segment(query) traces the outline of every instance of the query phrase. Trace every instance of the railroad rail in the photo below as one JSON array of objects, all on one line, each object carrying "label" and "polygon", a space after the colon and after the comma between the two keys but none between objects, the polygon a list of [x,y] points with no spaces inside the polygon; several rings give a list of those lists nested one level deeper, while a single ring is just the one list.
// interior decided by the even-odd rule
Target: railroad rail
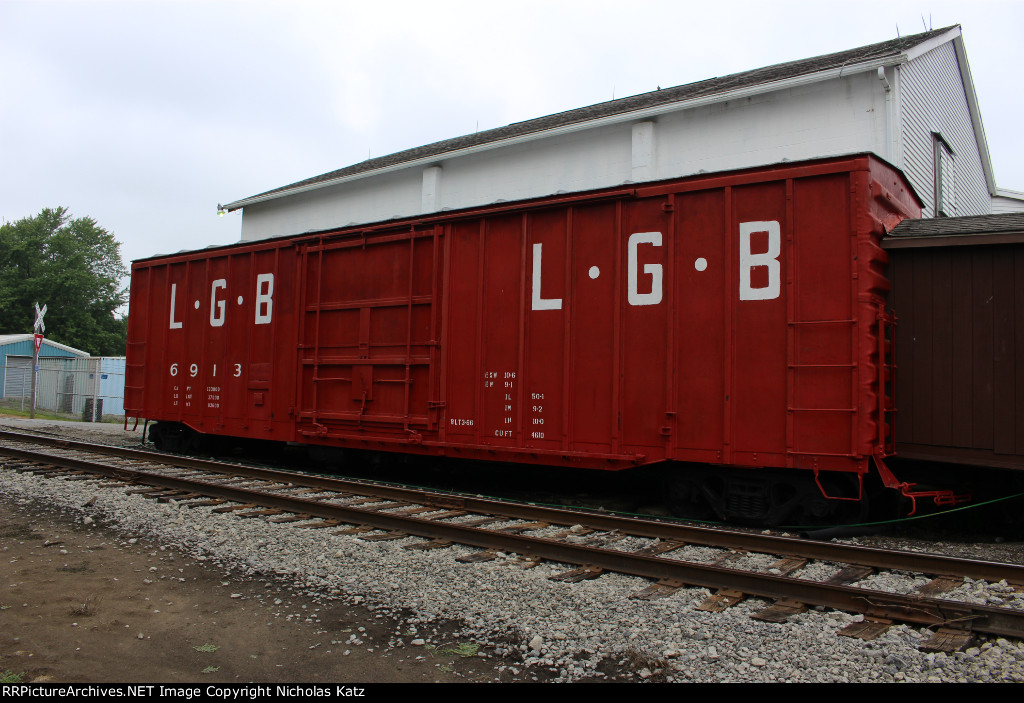
[{"label": "railroad rail", "polygon": [[[68,472],[106,477],[149,497],[195,505],[216,505],[215,510],[311,527],[357,526],[347,530],[371,541],[416,536],[428,540],[405,546],[422,550],[460,544],[482,549],[462,561],[489,560],[498,551],[516,553],[527,563],[544,559],[579,566],[553,578],[575,582],[613,571],[657,580],[634,597],[660,598],[688,585],[717,591],[700,608],[721,611],[748,596],[776,601],[753,617],[780,622],[812,605],[865,614],[864,622],[848,625],[843,634],[869,639],[879,636],[895,620],[941,629],[924,647],[951,650],[965,645],[973,632],[1024,639],[1024,610],[975,604],[934,597],[959,585],[964,578],[1024,585],[1024,566],[841,544],[548,507],[255,467],[9,432],[0,432],[0,456],[10,457],[9,468],[67,476]],[[935,577],[915,594],[895,594],[852,585],[876,570],[911,571]],[[845,565],[828,581],[815,581],[792,576],[813,559]],[[778,556],[769,573],[729,567],[737,555],[749,552]],[[671,555],[688,544],[723,550],[711,563],[684,561]],[[625,535],[652,540],[645,548],[628,552],[611,546]],[[537,535],[554,527],[562,528],[553,535]],[[582,543],[569,537],[588,536]]]}]

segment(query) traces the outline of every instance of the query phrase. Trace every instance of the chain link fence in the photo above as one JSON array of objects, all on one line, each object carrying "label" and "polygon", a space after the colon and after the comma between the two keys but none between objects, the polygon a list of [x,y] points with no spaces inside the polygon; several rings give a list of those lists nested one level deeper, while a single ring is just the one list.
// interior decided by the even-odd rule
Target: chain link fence
[{"label": "chain link fence", "polygon": [[[38,361],[39,370],[36,375],[36,392],[35,409],[92,422],[123,418],[123,410],[125,359],[117,357],[40,357]],[[31,407],[32,357],[8,356],[0,358],[0,382],[3,392],[0,406],[10,409],[29,411]]]}]

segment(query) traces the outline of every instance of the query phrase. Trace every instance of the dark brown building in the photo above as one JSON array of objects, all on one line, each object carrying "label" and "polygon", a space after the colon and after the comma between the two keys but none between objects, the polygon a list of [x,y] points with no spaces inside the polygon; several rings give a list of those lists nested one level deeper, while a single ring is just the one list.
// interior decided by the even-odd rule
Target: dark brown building
[{"label": "dark brown building", "polygon": [[897,452],[900,456],[1024,470],[1024,212],[984,216],[906,220],[894,229],[883,243],[891,257],[889,276],[893,287],[888,301],[898,316],[896,344],[896,427]]}]

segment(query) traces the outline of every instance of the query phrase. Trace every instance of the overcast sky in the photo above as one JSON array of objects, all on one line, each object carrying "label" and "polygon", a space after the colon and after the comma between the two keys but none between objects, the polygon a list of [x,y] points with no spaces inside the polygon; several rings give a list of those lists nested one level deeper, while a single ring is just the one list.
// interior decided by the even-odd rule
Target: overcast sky
[{"label": "overcast sky", "polygon": [[239,240],[241,215],[216,216],[218,205],[364,160],[431,142],[620,97],[882,41],[925,29],[961,24],[999,187],[1024,191],[1024,134],[1021,127],[1020,69],[1024,64],[1024,2],[733,2],[635,1],[465,2],[260,2],[34,1],[0,0],[0,220],[13,221],[50,207],[67,206],[75,216],[89,215],[119,238],[125,260]]}]

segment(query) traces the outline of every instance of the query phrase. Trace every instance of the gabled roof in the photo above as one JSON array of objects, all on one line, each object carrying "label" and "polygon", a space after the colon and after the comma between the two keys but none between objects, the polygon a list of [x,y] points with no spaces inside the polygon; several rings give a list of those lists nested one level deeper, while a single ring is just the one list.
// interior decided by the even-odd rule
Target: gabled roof
[{"label": "gabled roof", "polygon": [[942,217],[923,219],[908,219],[903,221],[890,232],[883,242],[883,247],[887,249],[966,245],[1024,243],[1024,212],[958,217]]},{"label": "gabled roof", "polygon": [[[0,335],[0,346],[27,341],[32,341],[34,337],[30,332],[23,334],[14,334]],[[44,344],[69,352],[77,356],[81,356],[86,357],[90,356],[89,352],[78,349],[44,338]]]},{"label": "gabled roof", "polygon": [[371,159],[218,207],[232,211],[252,204],[356,178],[374,171],[386,171],[414,163],[449,157],[468,150],[474,151],[546,132],[618,117],[639,118],[676,108],[678,103],[717,102],[728,99],[736,93],[810,76],[829,77],[851,71],[901,63],[959,35],[959,25],[944,28],[835,53],[775,65],[618,99],[438,142]]}]

